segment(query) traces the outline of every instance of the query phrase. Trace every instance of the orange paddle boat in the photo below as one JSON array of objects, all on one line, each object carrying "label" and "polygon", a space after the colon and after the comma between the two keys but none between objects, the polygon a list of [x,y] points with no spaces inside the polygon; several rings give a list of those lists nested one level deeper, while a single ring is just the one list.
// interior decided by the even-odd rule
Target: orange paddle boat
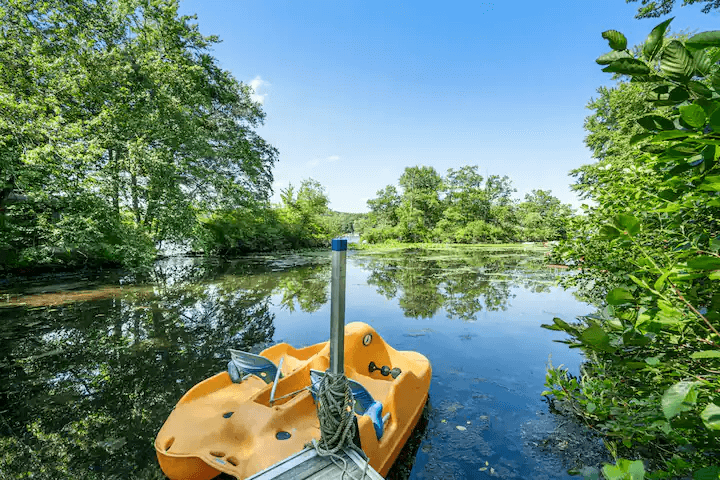
[{"label": "orange paddle boat", "polygon": [[[330,344],[325,342],[308,347],[297,349],[285,343],[277,344],[256,355],[232,350],[228,370],[217,374],[196,385],[182,397],[157,435],[155,442],[158,460],[163,471],[172,480],[208,480],[223,472],[241,479],[251,476],[302,450],[307,443],[321,437],[315,402],[315,389],[330,363]],[[415,352],[395,350],[386,343],[370,325],[356,321],[344,327],[344,370],[353,393],[360,446],[369,459],[369,464],[383,476],[387,474],[418,420],[427,399],[431,377],[431,367],[427,357]]]}]

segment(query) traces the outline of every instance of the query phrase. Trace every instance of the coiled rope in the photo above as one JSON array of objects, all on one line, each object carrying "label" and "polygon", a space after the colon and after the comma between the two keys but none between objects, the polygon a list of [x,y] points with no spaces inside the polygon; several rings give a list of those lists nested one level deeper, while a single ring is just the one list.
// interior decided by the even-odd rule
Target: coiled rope
[{"label": "coiled rope", "polygon": [[[353,442],[356,432],[353,407],[354,399],[347,378],[344,374],[333,374],[328,371],[323,377],[317,391],[317,415],[320,423],[321,437],[319,442],[313,438],[312,444],[319,456],[329,457],[343,472],[342,478],[347,475],[354,480],[358,480],[347,471],[347,463],[342,454],[342,449],[347,446],[357,451],[366,460],[361,479],[365,478],[369,461],[362,450],[356,447]],[[342,466],[337,462],[342,461]]]}]

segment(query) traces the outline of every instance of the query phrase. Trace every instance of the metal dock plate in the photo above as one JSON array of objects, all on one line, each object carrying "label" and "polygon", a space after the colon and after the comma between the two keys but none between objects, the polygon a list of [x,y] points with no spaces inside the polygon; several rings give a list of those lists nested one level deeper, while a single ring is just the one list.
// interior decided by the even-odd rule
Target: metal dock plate
[{"label": "metal dock plate", "polygon": [[[341,478],[342,470],[328,457],[320,457],[315,450],[307,448],[248,478],[248,480],[305,480],[333,480]],[[343,457],[347,463],[347,471],[356,478],[359,478],[366,462],[356,451],[345,449]],[[384,480],[381,475],[368,465],[364,479],[371,480]]]}]

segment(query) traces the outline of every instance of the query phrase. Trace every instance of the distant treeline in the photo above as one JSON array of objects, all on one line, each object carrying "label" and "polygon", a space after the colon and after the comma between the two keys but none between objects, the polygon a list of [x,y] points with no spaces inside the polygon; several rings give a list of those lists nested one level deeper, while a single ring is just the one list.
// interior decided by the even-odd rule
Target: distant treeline
[{"label": "distant treeline", "polygon": [[433,167],[415,166],[406,168],[398,182],[398,187],[390,185],[377,192],[377,198],[367,201],[371,211],[366,218],[356,222],[355,229],[370,243],[386,241],[413,242],[489,243],[524,241],[548,241],[565,237],[567,223],[573,215],[571,207],[562,203],[548,191],[534,190],[525,196],[524,201],[517,201],[511,197],[515,190],[510,179],[506,176],[490,175],[487,179],[478,174],[478,166],[464,166],[458,169],[449,169],[444,177],[440,176]]}]

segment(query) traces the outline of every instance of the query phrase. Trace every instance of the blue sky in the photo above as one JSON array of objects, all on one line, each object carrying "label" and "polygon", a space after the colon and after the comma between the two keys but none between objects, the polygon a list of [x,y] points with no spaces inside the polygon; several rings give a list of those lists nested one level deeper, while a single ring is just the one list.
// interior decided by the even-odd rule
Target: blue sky
[{"label": "blue sky", "polygon": [[[583,119],[591,112],[584,108],[599,86],[612,84],[610,79],[593,60],[610,49],[600,33],[611,28],[625,33],[630,45],[641,43],[660,19],[634,19],[638,3],[626,4],[624,0],[506,1],[485,2],[363,1],[275,1],[181,0],[181,14],[197,13],[201,33],[218,35],[222,41],[213,50],[221,65],[243,82],[253,85],[268,117],[258,133],[280,150],[279,161],[274,170],[274,201],[279,201],[278,192],[290,183],[297,185],[305,178],[312,178],[324,185],[334,211],[367,212],[366,201],[387,185],[396,183],[406,166],[429,165],[444,175],[449,168],[478,164],[481,174],[509,175],[520,197],[535,188],[550,190],[565,203],[580,205],[570,188],[569,170],[593,161],[584,145]],[[718,29],[720,13],[702,14],[698,5],[675,8],[672,31]]]}]

